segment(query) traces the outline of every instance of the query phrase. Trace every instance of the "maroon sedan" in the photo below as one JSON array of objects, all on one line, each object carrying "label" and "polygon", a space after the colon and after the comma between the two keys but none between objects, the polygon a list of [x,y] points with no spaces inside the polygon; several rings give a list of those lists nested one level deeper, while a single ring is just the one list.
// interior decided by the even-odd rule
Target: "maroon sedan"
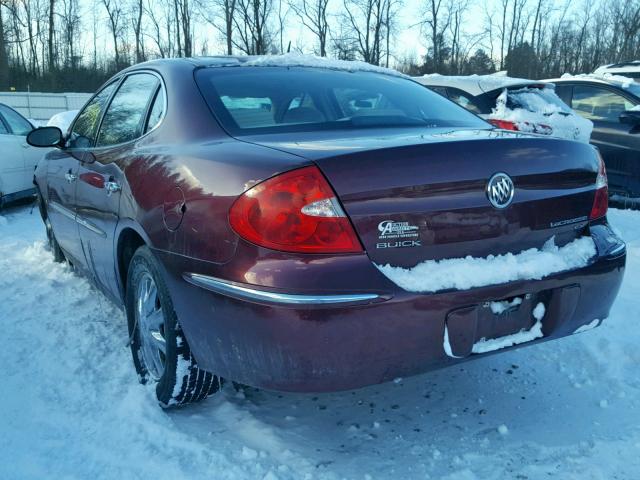
[{"label": "maroon sedan", "polygon": [[152,61],[126,69],[107,82],[80,112],[66,134],[53,126],[34,130],[28,137],[31,145],[55,147],[38,166],[35,177],[44,223],[55,260],[69,262],[107,296],[126,309],[134,364],[142,381],[156,382],[158,399],[163,407],[199,400],[219,389],[223,378],[262,388],[289,391],[331,391],[355,388],[421,372],[497,351],[569,335],[597,325],[607,317],[622,280],[626,254],[625,245],[607,225],[607,178],[598,152],[587,144],[498,130],[462,108],[399,74],[358,64],[296,60],[227,57]]}]

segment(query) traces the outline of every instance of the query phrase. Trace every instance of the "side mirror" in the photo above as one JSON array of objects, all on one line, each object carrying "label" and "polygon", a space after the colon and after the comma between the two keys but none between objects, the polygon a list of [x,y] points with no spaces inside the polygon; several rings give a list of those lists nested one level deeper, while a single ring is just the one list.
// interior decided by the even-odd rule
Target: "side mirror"
[{"label": "side mirror", "polygon": [[36,147],[61,147],[65,141],[61,130],[58,127],[50,126],[33,129],[27,136],[26,140],[29,145]]},{"label": "side mirror", "polygon": [[640,110],[628,110],[621,113],[619,117],[621,123],[629,124],[635,126],[640,126]]}]

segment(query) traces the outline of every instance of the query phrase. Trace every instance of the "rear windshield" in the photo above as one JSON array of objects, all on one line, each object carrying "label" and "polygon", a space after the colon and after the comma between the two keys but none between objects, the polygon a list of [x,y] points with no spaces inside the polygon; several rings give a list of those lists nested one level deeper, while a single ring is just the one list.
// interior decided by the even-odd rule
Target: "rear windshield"
[{"label": "rear windshield", "polygon": [[640,79],[640,71],[631,71],[629,72],[616,72],[612,74],[617,75],[628,77],[637,81],[639,81]]},{"label": "rear windshield", "polygon": [[629,90],[631,93],[640,98],[640,82],[639,84],[637,80],[636,82],[631,82],[630,84],[623,86],[623,89]]},{"label": "rear windshield", "polygon": [[449,127],[490,128],[484,121],[460,107],[412,81],[399,77],[369,72],[349,72],[315,68],[293,67],[213,67],[196,71],[196,80],[208,103],[225,129],[233,134],[287,133],[285,132],[343,129],[411,127],[424,127],[428,128]]},{"label": "rear windshield", "polygon": [[507,108],[512,109],[520,108],[532,112],[536,112],[549,115],[558,112],[571,113],[571,109],[559,98],[552,88],[547,87],[545,88],[524,88],[516,90],[509,90],[507,96]]}]

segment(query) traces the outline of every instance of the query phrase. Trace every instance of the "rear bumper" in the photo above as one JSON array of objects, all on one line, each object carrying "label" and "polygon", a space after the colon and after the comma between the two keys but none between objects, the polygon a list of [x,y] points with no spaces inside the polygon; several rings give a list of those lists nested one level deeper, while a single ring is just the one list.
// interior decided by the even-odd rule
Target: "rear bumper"
[{"label": "rear bumper", "polygon": [[[543,302],[547,308],[542,324],[543,337],[526,345],[570,335],[583,326],[607,317],[622,281],[626,257],[625,245],[604,225],[591,228],[598,252],[590,264],[579,270],[564,272],[536,281],[522,281],[461,291],[426,294],[409,293],[376,277],[371,291],[306,293],[275,292],[286,296],[275,300],[259,297],[264,288],[243,284],[245,291],[233,289],[229,291],[195,281],[186,274],[200,267],[199,278],[215,278],[201,262],[156,251],[165,266],[175,308],[193,352],[201,367],[233,380],[261,388],[288,391],[335,391],[361,387],[423,372],[477,357],[469,347],[492,328],[488,325],[487,302],[514,297],[526,298],[522,309]],[[447,324],[454,351],[447,353],[444,338]],[[371,265],[370,276],[382,275]],[[335,302],[310,301],[322,297]],[[361,295],[355,300],[344,295]]]}]

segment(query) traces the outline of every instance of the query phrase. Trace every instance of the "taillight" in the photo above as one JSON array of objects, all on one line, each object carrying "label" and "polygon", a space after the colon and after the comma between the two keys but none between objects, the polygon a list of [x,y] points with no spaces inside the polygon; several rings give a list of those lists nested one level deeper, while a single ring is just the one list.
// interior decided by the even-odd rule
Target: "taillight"
[{"label": "taillight", "polygon": [[291,252],[316,253],[349,253],[362,252],[362,247],[350,222],[343,211],[331,187],[317,167],[311,166],[287,172],[269,179],[244,192],[233,204],[229,213],[230,224],[236,233],[246,240],[257,245],[276,250]]},{"label": "taillight", "polygon": [[510,121],[495,119],[489,119],[488,122],[500,129],[518,131],[519,129],[516,124],[516,123]]},{"label": "taillight", "polygon": [[[532,131],[537,134],[550,135],[553,133],[553,129],[551,126],[544,124],[534,124],[527,122],[520,122],[525,126],[522,130],[526,131]],[[495,119],[488,119],[488,122],[495,126],[497,128],[505,130],[519,131],[521,130],[518,126],[515,122],[505,120]]]},{"label": "taillight", "polygon": [[602,217],[606,215],[608,208],[608,184],[606,170],[604,162],[599,152],[597,154],[599,163],[598,176],[597,174],[595,188],[596,188],[593,206],[589,218],[591,221]]},{"label": "taillight", "polygon": [[550,126],[545,124],[536,124],[535,123],[534,128],[535,133],[546,135],[552,135],[554,129]]}]

